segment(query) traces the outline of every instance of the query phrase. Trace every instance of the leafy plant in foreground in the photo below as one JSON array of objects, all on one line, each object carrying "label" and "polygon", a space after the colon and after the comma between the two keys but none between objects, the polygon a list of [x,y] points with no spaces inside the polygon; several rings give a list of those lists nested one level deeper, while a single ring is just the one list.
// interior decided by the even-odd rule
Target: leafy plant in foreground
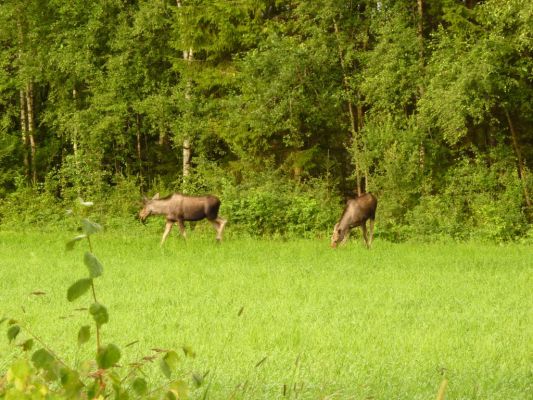
[{"label": "leafy plant in foreground", "polygon": [[[112,396],[117,399],[128,399],[132,397],[153,398],[184,399],[188,398],[188,383],[183,379],[174,377],[179,361],[179,355],[174,350],[152,349],[153,353],[125,366],[118,364],[122,357],[122,351],[115,343],[104,343],[101,332],[101,327],[109,322],[109,314],[107,308],[98,301],[95,280],[101,277],[104,271],[103,265],[94,253],[90,236],[102,231],[102,226],[85,218],[80,222],[83,233],[66,242],[66,250],[72,250],[78,242],[86,240],[89,250],[85,252],[83,260],[89,275],[74,282],[67,290],[67,301],[73,302],[90,292],[92,303],[87,309],[94,323],[96,348],[93,359],[85,363],[77,363],[82,366],[71,367],[21,321],[7,318],[0,319],[0,324],[7,322],[7,338],[9,342],[20,347],[25,354],[13,362],[4,376],[0,376],[0,399],[12,399],[27,398],[38,399],[75,398],[104,399]],[[164,383],[153,389],[144,377],[144,367],[158,360],[161,371],[166,379]],[[91,341],[91,325],[80,326],[77,337],[78,347]],[[84,208],[92,206],[91,202],[79,201]],[[183,350],[186,356],[195,355],[188,348]],[[201,380],[195,379],[197,386],[201,385]]]}]

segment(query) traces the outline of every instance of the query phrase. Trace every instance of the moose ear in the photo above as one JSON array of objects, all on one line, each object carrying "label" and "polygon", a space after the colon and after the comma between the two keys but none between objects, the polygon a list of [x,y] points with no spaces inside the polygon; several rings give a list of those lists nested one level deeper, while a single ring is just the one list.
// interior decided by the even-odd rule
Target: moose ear
[{"label": "moose ear", "polygon": [[153,196],[152,200],[156,200],[160,198],[159,193],[157,193]]}]

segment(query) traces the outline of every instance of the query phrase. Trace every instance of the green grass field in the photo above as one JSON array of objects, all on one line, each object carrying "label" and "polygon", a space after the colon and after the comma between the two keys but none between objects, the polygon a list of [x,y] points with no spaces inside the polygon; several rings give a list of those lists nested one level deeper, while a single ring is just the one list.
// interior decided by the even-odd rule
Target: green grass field
[{"label": "green grass field", "polygon": [[[207,374],[204,385],[192,391],[192,398],[227,399],[434,399],[444,376],[449,382],[446,399],[533,399],[533,249],[518,245],[434,244],[393,244],[378,240],[370,252],[354,240],[336,251],[329,248],[327,240],[305,240],[275,241],[230,238],[218,247],[210,236],[192,234],[186,242],[174,232],[163,249],[159,248],[160,232],[141,236],[139,232],[114,234],[110,232],[93,236],[94,251],[105,267],[104,276],[97,280],[98,299],[109,308],[110,322],[103,329],[104,342],[113,342],[123,348],[124,364],[149,353],[152,347],[180,349],[190,345],[197,357],[183,358],[181,370]],[[64,252],[64,243],[71,235],[0,232],[0,314],[20,318],[69,363],[89,355],[93,345],[77,351],[76,336],[79,326],[91,322],[87,313],[74,310],[91,304],[88,295],[70,304],[66,299],[67,286],[87,274],[83,262],[84,242],[72,252]],[[14,354],[3,333],[0,342],[0,371],[4,371]],[[156,381],[160,377],[155,367],[151,373]],[[44,291],[46,295],[34,296],[33,291]],[[138,340],[136,344],[124,349],[125,344]]]}]

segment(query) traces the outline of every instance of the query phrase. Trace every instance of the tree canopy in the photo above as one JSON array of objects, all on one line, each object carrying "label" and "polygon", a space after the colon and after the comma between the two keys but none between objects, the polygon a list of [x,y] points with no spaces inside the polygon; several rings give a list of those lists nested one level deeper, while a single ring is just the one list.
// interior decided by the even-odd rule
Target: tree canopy
[{"label": "tree canopy", "polygon": [[501,240],[532,236],[533,84],[533,3],[526,0],[336,0],[314,1],[286,0],[96,0],[91,2],[46,0],[3,0],[0,7],[0,224],[15,220],[15,215],[27,214],[30,201],[46,208],[87,196],[127,203],[125,216],[141,194],[155,190],[219,194],[232,221],[255,233],[321,231],[339,216],[342,199],[372,190],[379,198],[378,215],[381,234],[395,240],[417,235],[464,238],[479,237]]}]

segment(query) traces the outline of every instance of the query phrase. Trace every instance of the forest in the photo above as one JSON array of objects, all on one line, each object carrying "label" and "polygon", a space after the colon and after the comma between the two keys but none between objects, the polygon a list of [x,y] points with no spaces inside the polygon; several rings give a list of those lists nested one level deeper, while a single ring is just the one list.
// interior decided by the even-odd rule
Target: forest
[{"label": "forest", "polygon": [[411,238],[533,242],[533,174],[533,2],[526,0],[180,0],[3,0],[0,4],[0,227],[56,227],[65,223],[65,211],[80,199],[94,201],[97,219],[109,227],[138,224],[136,217],[141,197],[159,193],[215,194],[222,199],[222,211],[234,231],[257,236],[286,235],[313,236],[327,234],[340,215],[345,199],[370,191],[379,199],[376,235],[395,242]]}]

